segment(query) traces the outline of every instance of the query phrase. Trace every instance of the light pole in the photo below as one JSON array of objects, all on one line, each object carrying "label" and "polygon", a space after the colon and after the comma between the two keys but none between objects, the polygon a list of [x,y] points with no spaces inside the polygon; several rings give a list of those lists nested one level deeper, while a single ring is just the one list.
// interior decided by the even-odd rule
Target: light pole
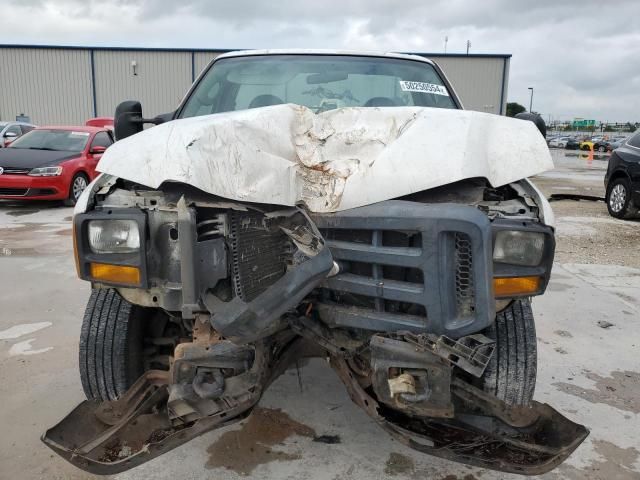
[{"label": "light pole", "polygon": [[532,87],[528,87],[528,91],[529,90],[531,91],[530,98],[530,103],[529,110],[530,114],[532,112],[532,108],[533,94],[534,88]]}]

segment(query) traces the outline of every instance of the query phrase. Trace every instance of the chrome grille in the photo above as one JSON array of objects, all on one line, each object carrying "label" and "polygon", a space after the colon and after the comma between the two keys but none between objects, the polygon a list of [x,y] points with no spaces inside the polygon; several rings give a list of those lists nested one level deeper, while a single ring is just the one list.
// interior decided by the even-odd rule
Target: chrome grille
[{"label": "chrome grille", "polygon": [[4,167],[3,170],[3,175],[10,175],[8,174],[15,175],[22,175],[30,173],[30,169],[21,168],[13,167]]}]

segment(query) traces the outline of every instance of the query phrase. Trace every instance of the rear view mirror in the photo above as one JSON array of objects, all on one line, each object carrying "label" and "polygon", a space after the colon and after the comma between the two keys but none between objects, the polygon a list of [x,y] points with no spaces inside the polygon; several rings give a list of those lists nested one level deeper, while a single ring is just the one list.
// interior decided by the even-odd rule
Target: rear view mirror
[{"label": "rear view mirror", "polygon": [[322,72],[324,73],[319,73],[308,75],[306,81],[307,84],[315,84],[328,83],[345,80],[348,78],[348,74],[345,72]]}]

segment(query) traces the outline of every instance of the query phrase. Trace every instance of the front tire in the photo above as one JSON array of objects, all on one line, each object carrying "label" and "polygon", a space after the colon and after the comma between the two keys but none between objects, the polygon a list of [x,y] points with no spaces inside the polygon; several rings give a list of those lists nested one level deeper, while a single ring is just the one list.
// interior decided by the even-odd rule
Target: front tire
[{"label": "front tire", "polygon": [[605,199],[607,204],[607,208],[610,215],[616,218],[622,219],[631,217],[638,213],[638,209],[633,202],[631,186],[629,180],[625,177],[620,177],[613,180],[608,186]]},{"label": "front tire", "polygon": [[135,382],[144,371],[143,360],[143,309],[128,302],[112,289],[93,289],[87,305],[82,323],[79,347],[79,367],[83,389],[87,398],[91,400],[109,401],[117,399]]},{"label": "front tire", "polygon": [[482,333],[496,342],[496,348],[481,380],[483,389],[508,404],[525,406],[530,404],[534,395],[537,371],[537,341],[533,314],[529,300],[514,300],[510,306],[497,314],[494,324]]}]

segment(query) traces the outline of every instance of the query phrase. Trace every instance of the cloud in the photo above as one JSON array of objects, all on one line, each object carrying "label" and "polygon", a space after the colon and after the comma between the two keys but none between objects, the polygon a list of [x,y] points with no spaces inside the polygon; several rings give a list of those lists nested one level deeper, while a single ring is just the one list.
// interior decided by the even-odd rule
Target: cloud
[{"label": "cloud", "polygon": [[527,3],[505,0],[487,0],[483,2],[456,0],[425,1],[421,0],[368,0],[308,2],[284,0],[278,2],[185,0],[178,2],[174,0],[24,0],[15,3],[0,16],[0,42],[15,43],[216,48],[284,48],[288,47],[339,48],[397,51],[442,52],[446,35],[449,39],[447,52],[463,52],[469,39],[472,53],[512,53],[508,100],[529,105],[529,86],[534,87],[534,109],[554,118],[586,117],[602,120],[640,121],[640,69],[636,67],[640,52],[640,30],[634,27],[638,12],[637,0],[620,0],[613,2],[539,0]]}]

